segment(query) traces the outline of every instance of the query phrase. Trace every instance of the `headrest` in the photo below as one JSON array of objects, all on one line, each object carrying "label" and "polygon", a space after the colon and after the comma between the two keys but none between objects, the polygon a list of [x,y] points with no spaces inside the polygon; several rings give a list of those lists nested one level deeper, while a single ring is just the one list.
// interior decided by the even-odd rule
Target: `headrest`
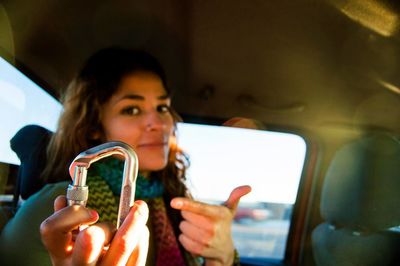
[{"label": "headrest", "polygon": [[357,140],[347,144],[336,152],[327,172],[323,187],[321,199],[321,215],[327,221],[335,225],[346,227],[361,231],[374,231],[381,230],[400,225],[400,145],[399,141],[387,134],[381,133],[369,134]]},{"label": "headrest", "polygon": [[11,148],[17,155],[21,162],[18,172],[18,181],[19,193],[24,200],[40,189],[45,183],[40,179],[40,175],[46,163],[46,149],[50,139],[52,132],[38,125],[27,125],[19,130],[10,141]]}]

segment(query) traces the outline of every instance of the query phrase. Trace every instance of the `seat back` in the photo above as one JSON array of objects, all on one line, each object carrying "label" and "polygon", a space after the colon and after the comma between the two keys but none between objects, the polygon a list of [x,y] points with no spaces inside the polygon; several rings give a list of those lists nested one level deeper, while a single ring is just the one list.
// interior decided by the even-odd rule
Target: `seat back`
[{"label": "seat back", "polygon": [[324,223],[320,224],[313,230],[312,237],[313,253],[317,265],[399,265],[400,251],[399,253],[400,235],[395,229],[400,223],[400,143],[393,136],[383,133],[370,133],[357,140],[347,144],[337,151],[327,171],[322,190],[320,209]]},{"label": "seat back", "polygon": [[52,132],[45,128],[37,125],[27,125],[19,130],[10,141],[11,148],[17,155],[21,162],[19,169],[14,197],[15,204],[17,204],[19,197],[26,199],[44,186],[44,182],[40,179],[40,175],[45,166],[46,158],[46,150],[52,134]]}]

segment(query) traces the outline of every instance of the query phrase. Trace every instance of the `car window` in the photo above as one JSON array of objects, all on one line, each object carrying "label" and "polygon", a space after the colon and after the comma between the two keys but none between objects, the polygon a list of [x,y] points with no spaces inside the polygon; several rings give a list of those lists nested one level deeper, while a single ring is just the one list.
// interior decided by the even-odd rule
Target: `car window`
[{"label": "car window", "polygon": [[178,140],[181,147],[189,154],[191,165],[188,171],[188,184],[194,197],[199,200],[211,203],[220,204],[226,201],[232,189],[241,185],[249,185],[253,188],[251,193],[242,198],[233,225],[233,235],[235,243],[241,257],[282,260],[284,258],[286,243],[289,231],[292,209],[295,202],[302,172],[306,153],[306,144],[303,138],[297,135],[287,133],[238,128],[180,123],[178,127]]},{"label": "car window", "polygon": [[10,148],[10,140],[19,129],[28,124],[35,124],[40,125],[50,130],[54,131],[62,108],[59,102],[12,65],[0,57],[0,121],[3,123],[0,131],[0,162],[19,165],[19,160],[15,154]]}]

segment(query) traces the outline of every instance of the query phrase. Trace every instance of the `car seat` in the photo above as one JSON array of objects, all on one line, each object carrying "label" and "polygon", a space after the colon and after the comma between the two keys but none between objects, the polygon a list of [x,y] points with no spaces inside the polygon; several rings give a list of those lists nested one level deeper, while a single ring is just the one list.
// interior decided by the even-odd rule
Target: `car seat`
[{"label": "car seat", "polygon": [[46,150],[52,134],[52,132],[42,126],[36,125],[27,125],[19,130],[10,141],[11,148],[17,155],[21,162],[19,167],[14,197],[14,206],[16,209],[20,196],[22,199],[26,199],[31,195],[41,189],[44,185],[44,181],[40,179],[40,175],[45,166],[46,158]]},{"label": "car seat", "polygon": [[324,222],[318,225],[312,232],[312,243],[314,259],[317,265],[339,265],[343,266],[352,265],[400,265],[400,236],[398,228],[400,224],[400,143],[393,136],[383,133],[371,133],[345,145],[337,151],[327,171],[322,190],[320,210]]}]

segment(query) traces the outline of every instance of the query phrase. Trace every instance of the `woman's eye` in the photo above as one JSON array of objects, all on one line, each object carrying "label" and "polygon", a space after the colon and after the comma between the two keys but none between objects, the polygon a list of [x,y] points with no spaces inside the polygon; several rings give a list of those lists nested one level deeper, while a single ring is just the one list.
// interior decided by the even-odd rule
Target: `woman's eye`
[{"label": "woman's eye", "polygon": [[121,113],[127,115],[138,115],[140,113],[140,109],[139,108],[134,106],[129,106],[131,107],[124,108]]},{"label": "woman's eye", "polygon": [[170,111],[170,107],[167,105],[161,105],[157,107],[157,111],[160,113],[169,113]]}]

